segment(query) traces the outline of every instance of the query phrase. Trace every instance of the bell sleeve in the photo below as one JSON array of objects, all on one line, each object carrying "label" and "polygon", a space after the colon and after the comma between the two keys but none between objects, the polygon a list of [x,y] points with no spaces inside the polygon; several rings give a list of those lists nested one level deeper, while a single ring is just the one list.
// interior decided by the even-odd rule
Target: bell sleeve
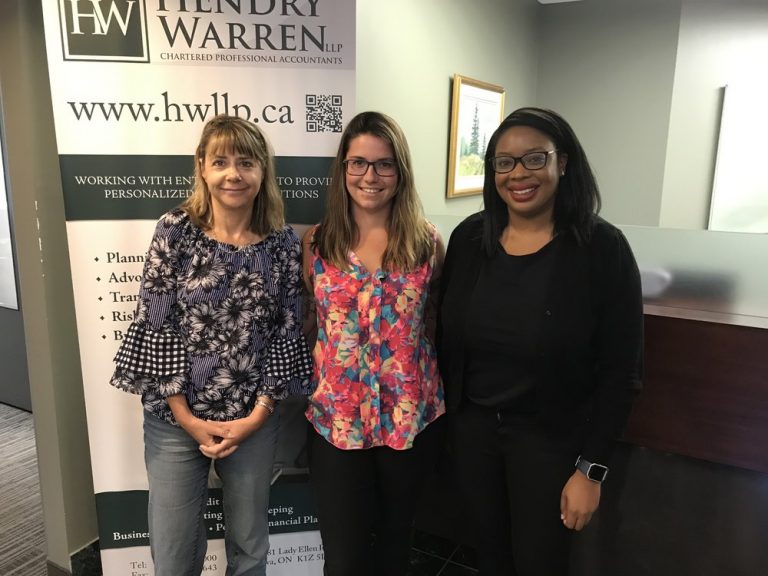
[{"label": "bell sleeve", "polygon": [[312,359],[308,345],[303,333],[303,288],[301,246],[298,238],[292,229],[287,228],[284,235],[284,243],[273,263],[273,267],[280,275],[279,307],[273,336],[268,346],[267,357],[264,376],[261,385],[257,391],[257,395],[266,395],[276,400],[280,400],[290,395],[310,395],[313,389],[310,378],[312,373]]},{"label": "bell sleeve", "polygon": [[134,394],[146,394],[163,398],[183,392],[188,366],[185,346],[178,330],[176,299],[177,269],[177,248],[182,232],[181,227],[175,224],[171,215],[167,215],[158,223],[145,260],[138,302],[134,320],[126,332],[114,359],[116,368],[109,382],[117,388]]}]

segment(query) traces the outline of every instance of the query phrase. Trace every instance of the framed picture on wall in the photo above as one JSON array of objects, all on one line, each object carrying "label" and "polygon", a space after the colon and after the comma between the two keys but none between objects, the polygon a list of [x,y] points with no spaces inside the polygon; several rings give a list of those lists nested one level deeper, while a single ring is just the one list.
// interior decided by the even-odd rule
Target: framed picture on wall
[{"label": "framed picture on wall", "polygon": [[488,140],[503,118],[505,91],[502,87],[469,78],[457,74],[453,76],[452,91],[447,190],[447,198],[453,198],[474,195],[482,192],[485,167],[484,156]]}]

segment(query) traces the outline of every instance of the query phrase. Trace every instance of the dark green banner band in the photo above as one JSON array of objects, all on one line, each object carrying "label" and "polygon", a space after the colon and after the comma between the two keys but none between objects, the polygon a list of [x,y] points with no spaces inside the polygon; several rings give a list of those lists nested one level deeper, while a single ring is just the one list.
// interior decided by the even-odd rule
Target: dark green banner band
[{"label": "dark green banner band", "polygon": [[[99,532],[100,549],[121,548],[149,545],[149,534],[147,516],[148,491],[126,491],[124,492],[104,492],[96,494]],[[281,476],[271,489],[268,516],[270,534],[275,534],[314,531],[319,529],[315,506],[311,498],[306,474],[296,476]],[[204,516],[209,539],[220,539],[224,537],[225,523],[221,489],[209,489]]]},{"label": "dark green banner band", "polygon": [[[191,192],[193,184],[193,157],[169,155],[155,156],[127,155],[60,155],[60,163],[67,220],[120,220],[143,219],[155,220],[165,212],[183,202]],[[287,222],[295,224],[313,224],[321,220],[332,157],[276,157],[276,165],[279,185],[285,202]]]}]

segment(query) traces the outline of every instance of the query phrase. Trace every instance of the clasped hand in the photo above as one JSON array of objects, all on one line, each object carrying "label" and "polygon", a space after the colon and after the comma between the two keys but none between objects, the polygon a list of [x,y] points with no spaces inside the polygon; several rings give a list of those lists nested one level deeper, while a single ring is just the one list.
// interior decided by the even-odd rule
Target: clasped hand
[{"label": "clasped hand", "polygon": [[186,427],[186,431],[198,442],[200,451],[206,456],[212,459],[221,459],[230,455],[237,449],[239,445],[262,426],[268,416],[264,411],[258,410],[246,417],[225,422],[196,419]]}]

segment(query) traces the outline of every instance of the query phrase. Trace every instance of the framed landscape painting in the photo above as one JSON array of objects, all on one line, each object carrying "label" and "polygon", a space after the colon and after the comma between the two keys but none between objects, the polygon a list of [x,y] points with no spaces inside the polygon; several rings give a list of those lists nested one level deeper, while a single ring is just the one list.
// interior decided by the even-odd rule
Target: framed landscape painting
[{"label": "framed landscape painting", "polygon": [[447,197],[452,198],[480,194],[482,190],[485,169],[484,156],[488,140],[503,118],[505,92],[503,87],[468,78],[457,74],[453,77],[447,189]]}]

